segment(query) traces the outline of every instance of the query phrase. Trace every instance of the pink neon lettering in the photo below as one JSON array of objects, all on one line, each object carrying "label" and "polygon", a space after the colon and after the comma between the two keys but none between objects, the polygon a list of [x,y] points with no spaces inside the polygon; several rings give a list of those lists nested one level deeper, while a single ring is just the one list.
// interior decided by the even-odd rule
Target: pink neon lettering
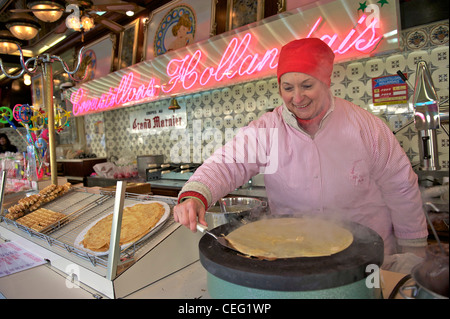
[{"label": "pink neon lettering", "polygon": [[322,17],[320,17],[316,20],[315,24],[314,24],[306,38],[310,38],[312,33],[317,29],[319,24],[322,20]]},{"label": "pink neon lettering", "polygon": [[[266,50],[263,54],[254,50],[252,43],[253,39],[251,33],[246,33],[240,40],[236,37],[231,39],[216,65],[204,66],[201,62],[204,58],[205,53],[197,49],[192,55],[188,54],[183,59],[171,59],[167,65],[166,72],[169,79],[165,84],[161,85],[162,92],[169,93],[179,89],[188,90],[192,88],[209,86],[238,76],[249,76],[265,70],[276,69],[278,62],[279,47]],[[138,81],[132,71],[122,77],[117,87],[111,89],[99,97],[89,98],[87,93],[81,88],[71,94],[70,100],[73,105],[73,115],[80,115],[120,106],[126,104],[130,104],[147,99],[156,99],[160,93],[157,89],[160,79],[151,78],[147,84],[133,83]],[[362,15],[355,26],[349,31],[340,44],[336,42],[339,38],[337,34],[319,34],[323,20],[322,16],[317,19],[306,37],[318,37],[325,41],[333,50],[337,54],[342,55],[353,49],[359,52],[367,52],[374,49],[382,38],[377,34],[376,25],[379,21],[374,18],[369,25],[363,26],[368,16]]]},{"label": "pink neon lettering", "polygon": [[[378,21],[377,19],[373,19],[371,23],[361,32],[359,32],[358,36],[351,42],[350,42],[355,33],[358,26],[363,24],[367,17],[366,15],[362,15],[358,21],[356,26],[352,28],[341,43],[338,48],[334,50],[334,54],[340,54],[342,55],[348,52],[351,48],[355,48],[358,52],[364,52],[368,51],[373,48],[375,48],[377,43],[381,40],[382,36],[377,36],[376,28],[375,27]],[[324,41],[333,49],[334,43],[338,37],[337,33],[332,36],[325,34],[319,38]],[[320,16],[316,21],[308,35],[309,38],[317,29],[322,19]],[[371,34],[367,35],[370,31]]]},{"label": "pink neon lettering", "polygon": [[172,91],[177,84],[181,82],[184,89],[190,89],[196,82],[198,77],[198,73],[194,71],[198,66],[202,54],[200,50],[197,50],[191,58],[188,54],[182,59],[173,59],[168,63],[167,67],[166,72],[170,79],[166,87],[162,87],[163,92],[168,92]]},{"label": "pink neon lettering", "polygon": [[273,48],[266,51],[262,58],[258,53],[249,53],[249,48],[252,38],[251,34],[247,33],[240,42],[236,37],[232,39],[225,50],[217,67],[207,67],[202,72],[198,71],[198,66],[202,57],[202,52],[198,49],[190,59],[188,55],[182,59],[172,59],[168,64],[166,73],[170,78],[167,84],[162,87],[163,92],[168,93],[175,89],[176,85],[180,82],[184,89],[189,89],[196,85],[204,86],[208,84],[212,78],[217,82],[221,82],[224,78],[231,79],[237,75],[242,76],[246,74],[250,75],[263,70],[265,66],[271,69],[277,68],[276,58],[278,55],[278,48]]},{"label": "pink neon lettering", "polygon": [[132,87],[134,75],[131,71],[129,74],[123,76],[117,88],[109,88],[108,93],[102,94],[100,98],[94,98],[83,100],[86,92],[81,88],[71,94],[70,100],[73,105],[73,115],[79,115],[111,108],[135,101],[139,101],[147,98],[154,99],[158,94],[156,87],[156,80],[152,77],[146,86],[142,83],[138,88]]},{"label": "pink neon lettering", "polygon": [[[378,42],[382,39],[382,36],[376,37],[376,26],[378,22],[377,18],[372,20],[372,21],[366,29],[359,35],[355,41],[355,49],[361,52],[365,52],[372,48],[374,48]],[[363,37],[369,30],[372,32],[370,38],[367,40]],[[363,47],[364,42],[368,43],[364,46]]]}]

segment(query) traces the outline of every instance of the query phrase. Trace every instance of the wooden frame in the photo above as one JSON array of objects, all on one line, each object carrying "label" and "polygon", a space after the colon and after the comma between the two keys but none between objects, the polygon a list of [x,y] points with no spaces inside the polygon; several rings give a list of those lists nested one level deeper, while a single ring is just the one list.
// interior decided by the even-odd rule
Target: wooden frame
[{"label": "wooden frame", "polygon": [[264,0],[259,0],[255,1],[254,5],[249,7],[248,5],[248,1],[242,0],[227,0],[227,23],[226,27],[227,31],[258,21],[264,18]]},{"label": "wooden frame", "polygon": [[81,63],[80,68],[75,75],[76,78],[82,78],[84,74],[87,67],[89,68],[85,79],[81,83],[100,78],[108,74],[113,71],[114,62],[115,36],[107,35],[102,37],[97,40],[92,42],[85,46],[83,53],[83,57]]},{"label": "wooden frame", "polygon": [[127,67],[136,63],[137,47],[138,42],[139,24],[140,19],[136,19],[136,20],[126,26],[124,31],[120,33],[119,44],[118,65],[117,69],[121,69]]},{"label": "wooden frame", "polygon": [[[256,10],[256,14],[249,15],[248,6],[246,5],[244,10],[240,10],[236,7],[238,3],[244,3],[244,0],[216,0],[215,8],[213,27],[214,25],[214,30],[213,35],[217,35],[231,30],[247,24],[255,22],[260,20],[280,13],[286,11],[286,0],[272,0],[268,1],[262,0],[254,0]],[[243,15],[245,19],[243,22],[233,25],[233,13],[237,13],[238,17]]]}]

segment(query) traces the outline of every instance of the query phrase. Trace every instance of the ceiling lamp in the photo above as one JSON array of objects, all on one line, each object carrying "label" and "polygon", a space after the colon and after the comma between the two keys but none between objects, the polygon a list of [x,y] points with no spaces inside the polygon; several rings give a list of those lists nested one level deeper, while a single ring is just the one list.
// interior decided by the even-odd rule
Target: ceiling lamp
[{"label": "ceiling lamp", "polygon": [[64,5],[56,1],[42,0],[38,1],[32,1],[27,4],[28,8],[32,10],[46,10],[44,11],[33,11],[33,13],[39,20],[50,23],[56,21],[61,18],[64,12]]},{"label": "ceiling lamp", "polygon": [[18,50],[18,45],[21,45],[13,35],[7,30],[0,30],[0,54],[9,54],[13,53]]},{"label": "ceiling lamp", "polygon": [[71,29],[75,31],[88,31],[94,27],[94,19],[91,17],[87,15],[82,15],[81,19],[75,15],[71,15],[67,17],[66,22],[66,26]]},{"label": "ceiling lamp", "polygon": [[11,17],[6,23],[6,26],[13,35],[17,38],[21,40],[30,40],[34,38],[38,33],[40,29],[40,25],[29,15],[25,13],[14,13]]},{"label": "ceiling lamp", "polygon": [[67,27],[74,30],[75,31],[80,31],[82,26],[81,23],[80,18],[75,15],[71,15],[67,17],[65,22]]}]

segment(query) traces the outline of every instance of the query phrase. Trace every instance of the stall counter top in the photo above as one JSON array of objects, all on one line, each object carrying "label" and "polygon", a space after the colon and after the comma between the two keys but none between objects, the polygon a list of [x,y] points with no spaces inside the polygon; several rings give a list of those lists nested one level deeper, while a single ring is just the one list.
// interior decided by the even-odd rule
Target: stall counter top
[{"label": "stall counter top", "polygon": [[[67,275],[59,271],[48,265],[43,265],[31,269],[0,278],[0,299],[4,298],[11,299],[87,299],[104,298],[100,294],[88,287],[82,285],[78,286],[67,279]],[[206,271],[201,264],[199,260],[156,282],[126,296],[124,299],[211,299],[207,289]],[[405,275],[388,271],[381,270],[383,295],[385,299],[388,297],[395,286]],[[402,299],[401,295],[397,294],[394,299]],[[42,289],[45,285],[46,289]]]},{"label": "stall counter top", "polygon": [[[83,284],[79,285],[72,283],[69,276],[49,265],[43,265],[0,278],[0,299],[69,299],[96,299],[105,297],[99,293]],[[201,265],[199,260],[173,274],[135,292],[134,292],[124,298],[128,299],[195,299],[199,298],[206,299],[210,299],[206,285],[206,271]]]},{"label": "stall counter top", "polygon": [[[48,263],[0,278],[0,298],[13,299],[89,299],[108,298],[82,283],[72,282],[72,277]],[[180,269],[140,289],[131,292],[122,298],[137,299],[210,299],[207,287],[207,272],[198,259]],[[391,292],[405,274],[381,270],[381,285],[384,298],[388,298]],[[24,241],[18,243],[31,252],[44,258],[50,257],[53,253],[38,245]],[[4,243],[4,234],[0,232],[0,243]],[[402,299],[402,295],[396,294],[395,299]]]},{"label": "stall counter top", "polygon": [[[71,281],[72,277],[68,275],[61,270],[48,263],[9,275],[0,278],[0,298],[15,299],[32,299],[36,298],[45,299],[79,299],[108,298],[82,283]],[[198,259],[193,259],[193,261],[174,272],[153,282],[142,288],[130,292],[122,298],[139,299],[210,299],[207,286],[207,272]],[[381,270],[381,285],[384,298],[388,298],[391,292],[400,280],[404,278],[404,274]],[[25,249],[43,258],[57,262],[60,257],[37,244],[29,242],[25,239],[18,242]],[[4,242],[9,232],[0,223],[0,243]],[[396,294],[395,299],[402,299],[402,295]]]}]

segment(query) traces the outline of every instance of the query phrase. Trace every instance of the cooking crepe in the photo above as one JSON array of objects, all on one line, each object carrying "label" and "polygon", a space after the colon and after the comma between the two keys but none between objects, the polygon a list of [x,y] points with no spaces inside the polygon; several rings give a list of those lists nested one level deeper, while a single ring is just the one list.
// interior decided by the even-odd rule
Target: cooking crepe
[{"label": "cooking crepe", "polygon": [[[143,204],[137,204],[133,206],[124,208],[122,218],[120,241],[120,246],[136,241],[141,238],[151,230],[159,221],[165,212],[164,206],[159,203],[153,202],[155,203]],[[95,225],[88,230],[80,244],[91,251],[101,252],[109,250],[110,238],[113,214],[110,214],[96,223]]]},{"label": "cooking crepe", "polygon": [[232,246],[245,255],[268,259],[306,257],[314,257],[329,256],[345,249],[353,243],[353,236],[351,232],[335,223],[316,218],[276,218],[264,219],[247,224],[240,227],[228,234],[226,238]]}]

